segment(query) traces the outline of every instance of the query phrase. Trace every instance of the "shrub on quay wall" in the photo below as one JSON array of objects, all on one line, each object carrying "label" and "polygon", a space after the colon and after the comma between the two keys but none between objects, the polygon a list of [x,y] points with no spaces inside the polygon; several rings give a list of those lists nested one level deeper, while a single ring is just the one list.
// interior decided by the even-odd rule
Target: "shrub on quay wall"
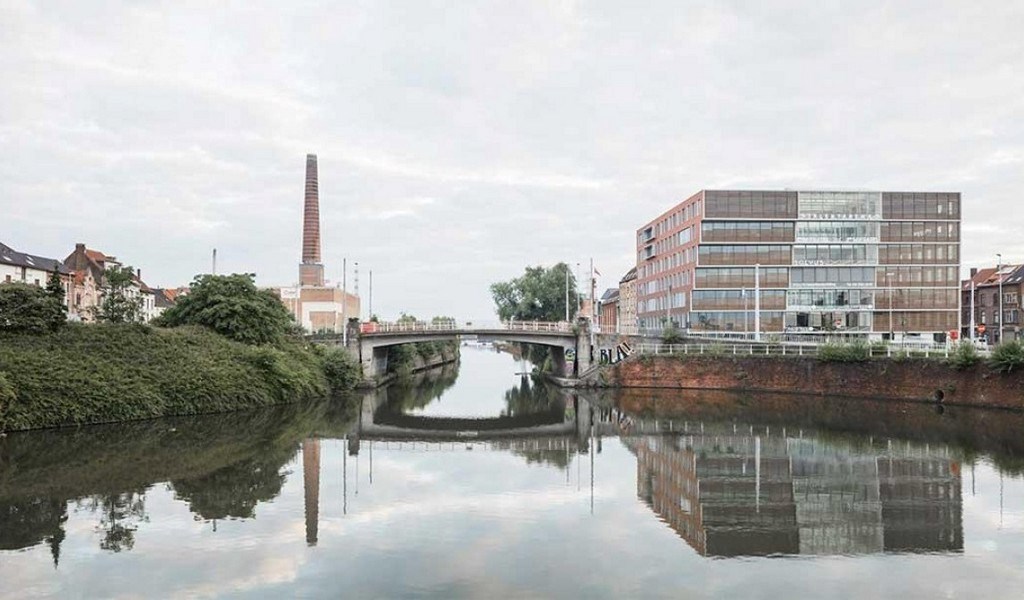
[{"label": "shrub on quay wall", "polygon": [[954,349],[947,360],[949,365],[958,370],[964,370],[972,367],[979,363],[981,359],[980,353],[972,343],[965,341],[961,341]]},{"label": "shrub on quay wall", "polygon": [[1024,343],[1017,340],[1006,342],[999,345],[993,350],[989,360],[989,364],[992,369],[1002,373],[1009,373],[1024,367]]},{"label": "shrub on quay wall", "polygon": [[19,283],[0,285],[0,332],[29,333],[40,334],[51,331],[56,331],[66,323],[66,312],[62,302],[63,292],[59,296],[45,288]]},{"label": "shrub on quay wall", "polygon": [[817,356],[819,360],[826,362],[864,362],[870,360],[872,353],[872,349],[871,345],[863,341],[854,341],[849,343],[845,343],[829,342],[819,347]]},{"label": "shrub on quay wall", "polygon": [[352,389],[358,385],[362,379],[360,366],[351,356],[348,352],[342,349],[329,349],[322,353],[322,359],[324,373],[331,391],[336,393]]}]

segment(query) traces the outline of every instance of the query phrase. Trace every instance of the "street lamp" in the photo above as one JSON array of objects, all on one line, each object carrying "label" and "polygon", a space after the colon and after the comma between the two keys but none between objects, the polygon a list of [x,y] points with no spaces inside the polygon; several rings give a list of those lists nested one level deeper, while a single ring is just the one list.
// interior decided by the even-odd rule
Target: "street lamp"
[{"label": "street lamp", "polygon": [[998,278],[998,331],[996,341],[996,343],[1002,343],[1003,325],[1003,293],[1002,288],[1003,278],[1001,274],[1002,267],[1001,254],[997,252],[997,260],[998,258],[996,275]]},{"label": "street lamp", "polygon": [[894,343],[893,309],[893,290],[891,278],[895,275],[890,272],[886,272],[885,277],[888,289],[889,319],[889,330],[890,335],[889,342]]}]

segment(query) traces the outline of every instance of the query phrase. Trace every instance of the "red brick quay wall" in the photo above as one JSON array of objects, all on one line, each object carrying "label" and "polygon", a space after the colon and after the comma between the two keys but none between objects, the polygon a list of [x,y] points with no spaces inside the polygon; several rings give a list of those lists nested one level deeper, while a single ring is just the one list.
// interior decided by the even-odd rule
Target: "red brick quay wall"
[{"label": "red brick quay wall", "polygon": [[633,388],[705,389],[744,391],[763,391],[865,398],[928,401],[940,400],[947,404],[1015,409],[1024,409],[1024,371],[1000,375],[982,364],[959,371],[938,359],[875,359],[865,362],[824,362],[812,357],[703,356],[678,355],[633,357],[602,369],[589,377],[583,386]]}]

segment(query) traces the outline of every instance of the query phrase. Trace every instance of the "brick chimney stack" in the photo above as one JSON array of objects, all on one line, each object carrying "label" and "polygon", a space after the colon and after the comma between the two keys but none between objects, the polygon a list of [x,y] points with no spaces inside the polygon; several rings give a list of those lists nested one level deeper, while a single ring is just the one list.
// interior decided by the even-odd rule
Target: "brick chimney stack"
[{"label": "brick chimney stack", "polygon": [[302,262],[300,266],[300,286],[324,286],[324,273],[321,261],[321,250],[319,204],[317,159],[316,154],[307,154],[306,161],[303,230]]}]

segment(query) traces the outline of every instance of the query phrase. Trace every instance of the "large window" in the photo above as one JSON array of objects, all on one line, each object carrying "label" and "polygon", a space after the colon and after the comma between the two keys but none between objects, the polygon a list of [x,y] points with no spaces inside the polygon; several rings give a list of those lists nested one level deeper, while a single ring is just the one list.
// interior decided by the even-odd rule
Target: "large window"
[{"label": "large window", "polygon": [[959,223],[955,222],[927,221],[906,221],[904,222],[882,222],[880,232],[880,237],[882,242],[932,242],[959,241]]},{"label": "large window", "polygon": [[773,265],[788,265],[791,260],[790,246],[784,245],[700,245],[699,250],[699,264],[704,265],[754,265],[758,264]]},{"label": "large window", "polygon": [[874,296],[872,291],[861,289],[802,289],[787,291],[787,310],[826,310],[838,308],[854,308],[870,310],[874,305]]},{"label": "large window", "polygon": [[727,222],[705,221],[702,225],[702,241],[707,242],[792,242],[794,238],[794,224],[790,222]]},{"label": "large window", "polygon": [[877,247],[873,245],[843,244],[814,245],[793,246],[793,264],[810,266],[821,265],[867,264],[874,264],[878,262],[878,254]]},{"label": "large window", "polygon": [[879,246],[878,255],[878,263],[883,264],[959,264],[959,247],[955,244],[884,244]]},{"label": "large window", "polygon": [[893,266],[878,268],[876,275],[876,287],[895,287],[899,288],[912,287],[953,287],[959,285],[958,272],[957,267],[937,266]]},{"label": "large window", "polygon": [[842,286],[872,286],[875,282],[875,267],[811,267],[809,268],[792,268],[791,273],[791,285],[795,287],[810,287],[827,285]]},{"label": "large window", "polygon": [[759,284],[755,282],[755,269],[751,267],[740,267],[738,268],[697,268],[695,279],[697,288],[748,288],[752,289],[758,285],[762,288],[784,288],[789,286],[788,268],[770,267],[761,268],[759,274],[760,280]]},{"label": "large window", "polygon": [[796,233],[796,241],[801,242],[855,242],[878,241],[879,233],[879,224],[874,222],[811,221],[797,222]]},{"label": "large window", "polygon": [[[694,290],[691,297],[692,308],[702,310],[753,310],[755,306],[755,290]],[[786,292],[782,290],[760,290],[761,309],[781,309],[786,307]]]},{"label": "large window", "polygon": [[[896,333],[905,332],[944,332],[958,328],[957,311],[894,312],[892,316],[892,331]],[[890,332],[890,315],[888,311],[883,310],[874,312],[873,327],[875,331]]]},{"label": "large window", "polygon": [[847,220],[876,219],[881,216],[881,195],[876,192],[799,192],[799,218],[804,219]]},{"label": "large window", "polygon": [[960,218],[960,193],[891,193],[887,192],[882,194],[883,219],[951,219],[955,220]]},{"label": "large window", "polygon": [[710,190],[705,192],[705,200],[706,204],[704,214],[705,218],[748,218],[752,219],[763,218],[794,219],[797,213],[797,196],[796,192],[772,191],[720,191]]},{"label": "large window", "polygon": [[[755,323],[754,310],[749,311],[721,312],[708,311],[694,312],[690,315],[690,327],[696,330],[705,331],[734,331],[738,332],[753,331]],[[782,331],[785,314],[781,311],[761,311],[760,316],[761,331]]]},{"label": "large window", "polygon": [[880,308],[889,308],[891,303],[893,309],[958,309],[957,289],[906,289],[890,288],[883,290],[879,290],[876,305]]},{"label": "large window", "polygon": [[839,311],[805,312],[786,312],[785,325],[786,331],[869,331],[872,320],[872,313],[860,311]]}]

